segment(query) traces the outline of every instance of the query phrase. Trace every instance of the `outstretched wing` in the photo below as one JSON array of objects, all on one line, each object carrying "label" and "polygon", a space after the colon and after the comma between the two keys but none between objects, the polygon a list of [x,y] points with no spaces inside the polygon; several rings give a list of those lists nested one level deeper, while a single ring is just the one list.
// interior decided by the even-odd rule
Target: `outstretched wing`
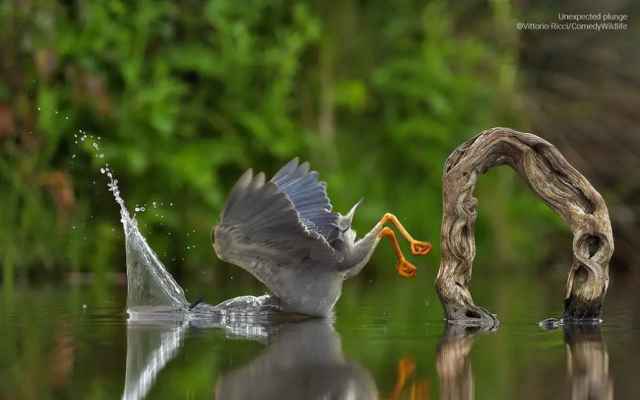
[{"label": "outstretched wing", "polygon": [[216,242],[214,245],[219,256],[244,268],[253,273],[263,280],[269,271],[257,271],[256,268],[263,268],[265,262],[274,267],[298,266],[304,263],[333,264],[337,259],[334,251],[323,236],[317,232],[309,229],[302,223],[298,212],[287,194],[271,181],[265,182],[264,173],[254,175],[250,169],[241,177],[232,190],[221,214],[221,220],[214,233]]},{"label": "outstretched wing", "polygon": [[280,169],[270,181],[275,183],[280,191],[286,193],[300,217],[301,222],[307,229],[320,234],[327,240],[336,229],[337,215],[331,211],[332,207],[326,191],[326,183],[318,180],[318,171],[310,170],[309,162],[299,163],[299,159],[295,158]]}]

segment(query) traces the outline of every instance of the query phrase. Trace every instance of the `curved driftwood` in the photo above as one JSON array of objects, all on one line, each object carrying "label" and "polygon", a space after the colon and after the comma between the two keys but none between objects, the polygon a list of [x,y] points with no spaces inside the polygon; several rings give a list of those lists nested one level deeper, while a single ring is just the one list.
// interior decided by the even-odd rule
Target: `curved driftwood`
[{"label": "curved driftwood", "polygon": [[509,165],[519,173],[538,196],[557,212],[570,227],[573,233],[573,259],[567,280],[564,319],[599,318],[602,304],[608,285],[608,265],[614,249],[614,245],[608,211],[604,200],[583,175],[570,165],[559,151],[547,141],[533,134],[519,132],[506,128],[494,128],[483,132],[458,147],[447,159],[443,175],[443,219],[441,227],[441,245],[442,257],[436,281],[436,286],[448,320],[452,322],[485,325],[496,325],[497,318],[485,309],[474,304],[469,288],[475,251],[474,225],[477,215],[477,200],[473,194],[478,177],[494,166]]}]

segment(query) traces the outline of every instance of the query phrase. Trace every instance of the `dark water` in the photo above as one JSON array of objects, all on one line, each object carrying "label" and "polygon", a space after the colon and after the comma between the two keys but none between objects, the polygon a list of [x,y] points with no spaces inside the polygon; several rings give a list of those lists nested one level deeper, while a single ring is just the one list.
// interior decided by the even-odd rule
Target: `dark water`
[{"label": "dark water", "polygon": [[[76,277],[58,285],[4,286],[0,306],[0,399],[106,399],[123,398],[186,399],[326,399],[424,399],[447,398],[505,399],[573,398],[577,399],[640,398],[640,328],[638,280],[629,276],[615,277],[606,302],[605,324],[601,328],[543,331],[535,324],[541,319],[559,314],[561,307],[563,276],[532,277],[530,273],[499,273],[489,281],[477,268],[472,288],[477,302],[498,313],[503,325],[495,332],[480,332],[446,329],[432,285],[434,271],[424,272],[414,281],[396,278],[391,270],[374,279],[365,275],[347,283],[333,321],[317,320],[283,322],[273,325],[250,325],[239,321],[224,329],[211,329],[175,322],[127,323],[125,312],[126,290],[122,277],[107,285]],[[219,289],[207,281],[186,282],[187,293],[207,293],[211,303],[242,294],[261,294],[261,288],[237,277]]]}]

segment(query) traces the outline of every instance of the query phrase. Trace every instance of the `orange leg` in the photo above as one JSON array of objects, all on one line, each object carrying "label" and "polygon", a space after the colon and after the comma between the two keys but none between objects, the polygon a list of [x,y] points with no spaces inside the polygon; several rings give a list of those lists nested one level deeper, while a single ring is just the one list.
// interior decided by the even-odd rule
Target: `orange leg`
[{"label": "orange leg", "polygon": [[390,240],[395,253],[398,259],[398,263],[396,267],[397,271],[401,276],[409,278],[410,277],[414,277],[416,273],[416,267],[407,261],[404,256],[402,252],[397,239],[395,233],[392,229],[388,227],[384,227],[379,233],[379,237],[386,237]]},{"label": "orange leg", "polygon": [[390,397],[391,400],[395,400],[399,399],[401,395],[407,380],[413,373],[415,369],[415,363],[412,359],[408,357],[403,357],[398,363],[396,384]]},{"label": "orange leg", "polygon": [[425,255],[429,253],[432,248],[432,244],[428,242],[419,241],[414,239],[410,233],[405,229],[396,216],[390,213],[385,213],[379,223],[383,223],[391,222],[399,231],[410,243],[412,254],[417,255]]},{"label": "orange leg", "polygon": [[410,399],[413,400],[425,400],[428,398],[427,391],[428,389],[427,382],[423,380],[416,383],[412,384],[410,395]]}]

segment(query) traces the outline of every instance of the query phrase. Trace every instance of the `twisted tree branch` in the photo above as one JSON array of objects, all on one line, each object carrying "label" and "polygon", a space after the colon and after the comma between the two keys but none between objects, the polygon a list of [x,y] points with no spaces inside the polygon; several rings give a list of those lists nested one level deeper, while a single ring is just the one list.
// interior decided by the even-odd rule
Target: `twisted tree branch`
[{"label": "twisted tree branch", "polygon": [[521,175],[536,194],[561,216],[573,232],[573,259],[568,276],[565,301],[564,319],[599,318],[602,304],[608,285],[608,267],[614,248],[611,226],[606,205],[602,197],[591,185],[585,177],[569,164],[563,156],[552,144],[533,134],[519,132],[506,128],[494,128],[483,132],[459,146],[447,159],[443,175],[443,219],[441,227],[441,245],[442,257],[436,281],[436,287],[448,320],[452,322],[485,325],[494,325],[498,322],[493,314],[474,304],[469,288],[475,251],[474,225],[477,215],[477,200],[473,194],[478,177],[494,166],[509,165]]}]

